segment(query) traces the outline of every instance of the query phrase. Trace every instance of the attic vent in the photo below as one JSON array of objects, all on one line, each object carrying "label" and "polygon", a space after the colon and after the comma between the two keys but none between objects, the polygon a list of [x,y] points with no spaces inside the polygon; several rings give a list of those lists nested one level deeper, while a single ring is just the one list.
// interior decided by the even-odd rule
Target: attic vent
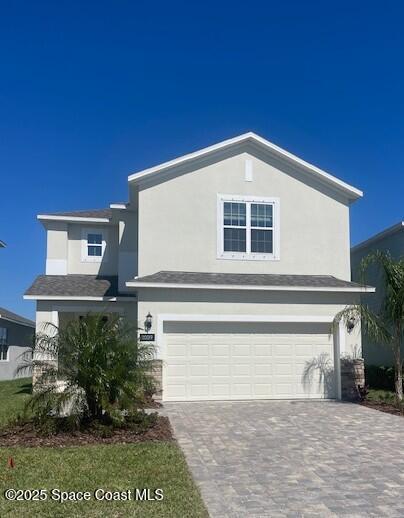
[{"label": "attic vent", "polygon": [[245,181],[247,181],[249,182],[253,181],[253,167],[252,160],[250,159],[246,159],[245,162]]}]

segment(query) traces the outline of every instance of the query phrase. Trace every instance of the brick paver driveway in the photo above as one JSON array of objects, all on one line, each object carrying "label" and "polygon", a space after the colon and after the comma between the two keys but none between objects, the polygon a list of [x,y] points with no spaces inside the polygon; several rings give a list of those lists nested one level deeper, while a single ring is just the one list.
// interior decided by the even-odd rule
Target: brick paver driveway
[{"label": "brick paver driveway", "polygon": [[186,456],[188,463],[212,517],[333,517],[378,517],[385,516],[404,517],[404,418],[383,413],[352,404],[333,402],[264,401],[260,402],[232,402],[166,403],[164,410],[169,416],[177,438]]}]

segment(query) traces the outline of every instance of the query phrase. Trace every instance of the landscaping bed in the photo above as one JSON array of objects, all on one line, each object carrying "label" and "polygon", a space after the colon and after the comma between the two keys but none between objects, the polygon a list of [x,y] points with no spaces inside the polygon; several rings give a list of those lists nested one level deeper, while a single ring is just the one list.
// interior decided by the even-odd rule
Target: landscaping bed
[{"label": "landscaping bed", "polygon": [[394,392],[387,390],[370,389],[366,397],[360,404],[367,407],[387,413],[404,417],[404,405],[400,409],[397,405]]},{"label": "landscaping bed", "polygon": [[61,432],[45,435],[37,430],[33,422],[29,421],[25,423],[9,426],[5,429],[0,431],[0,444],[4,447],[18,446],[31,447],[43,446],[54,447],[61,447],[79,445],[101,444],[136,443],[147,441],[172,441],[173,437],[171,427],[167,417],[160,416],[156,416],[155,423],[146,429],[121,428],[107,429],[94,427],[90,427],[75,431]]},{"label": "landscaping bed", "polygon": [[[0,404],[0,516],[32,516],[47,518],[77,516],[91,518],[102,516],[120,517],[129,516],[140,516],[144,518],[176,517],[207,518],[207,513],[199,492],[190,475],[184,456],[173,437],[168,418],[158,415],[155,423],[146,430],[114,428],[112,436],[105,437],[105,430],[86,430],[42,436],[33,427],[33,420],[18,425],[18,416],[22,411],[30,391],[30,379],[19,379],[0,383],[0,398],[8,404]],[[97,500],[94,495],[95,490],[119,492],[135,491],[135,488],[149,488],[152,496],[155,488],[163,489],[164,498],[159,501],[136,501],[133,497],[128,500]],[[17,490],[44,490],[46,499],[42,501],[23,501],[7,500],[3,494],[9,488]],[[88,491],[91,496],[89,501],[62,501],[52,499],[52,493],[54,489],[67,492]]]}]

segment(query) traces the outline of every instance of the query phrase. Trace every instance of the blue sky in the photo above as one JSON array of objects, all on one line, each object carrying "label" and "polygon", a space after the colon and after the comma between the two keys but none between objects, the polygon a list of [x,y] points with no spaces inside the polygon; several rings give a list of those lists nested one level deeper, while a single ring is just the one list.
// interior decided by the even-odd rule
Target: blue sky
[{"label": "blue sky", "polygon": [[105,1],[89,2],[0,1],[0,154],[1,200],[0,236],[9,246],[0,251],[0,305],[33,318],[35,306],[21,297],[35,276],[45,270],[45,234],[35,215],[40,212],[105,207],[111,202],[127,199],[127,174],[247,131],[251,130],[363,190],[366,196],[351,208],[352,243],[357,242],[403,218],[404,110],[404,47],[402,2],[325,2],[321,1],[181,2]]}]

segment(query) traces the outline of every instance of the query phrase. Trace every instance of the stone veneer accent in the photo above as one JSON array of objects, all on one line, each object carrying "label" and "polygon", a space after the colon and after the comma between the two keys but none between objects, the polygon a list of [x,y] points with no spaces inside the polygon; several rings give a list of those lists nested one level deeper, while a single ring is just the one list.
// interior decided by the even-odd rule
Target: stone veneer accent
[{"label": "stone veneer accent", "polygon": [[341,394],[342,400],[355,401],[360,400],[360,388],[365,388],[365,378],[364,359],[353,359],[343,358],[341,361]]},{"label": "stone veneer accent", "polygon": [[154,379],[156,391],[154,395],[154,399],[158,401],[161,401],[162,397],[162,360],[153,360],[152,362],[152,366],[151,370],[152,376]]},{"label": "stone veneer accent", "polygon": [[[364,359],[349,359],[345,358],[341,360],[341,395],[343,400],[354,401],[360,399],[360,392],[358,387],[363,388],[365,385],[365,380]],[[153,360],[151,370],[156,386],[156,391],[154,395],[154,399],[161,402],[162,396],[162,360]]]}]

